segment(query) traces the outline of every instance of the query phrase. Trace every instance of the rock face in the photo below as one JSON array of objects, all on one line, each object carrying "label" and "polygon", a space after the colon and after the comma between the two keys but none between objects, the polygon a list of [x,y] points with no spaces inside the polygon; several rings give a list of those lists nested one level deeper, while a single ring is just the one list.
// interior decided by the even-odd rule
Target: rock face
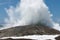
[{"label": "rock face", "polygon": [[0,39],[1,40],[34,40],[32,39],[16,39],[9,38],[5,39]]},{"label": "rock face", "polygon": [[53,34],[51,35],[60,34],[60,32],[56,30],[46,26],[42,25],[30,25],[28,26],[21,26],[13,27],[8,29],[0,30],[0,38],[3,37],[15,36],[19,36],[18,37],[20,36],[31,35],[49,35]]}]

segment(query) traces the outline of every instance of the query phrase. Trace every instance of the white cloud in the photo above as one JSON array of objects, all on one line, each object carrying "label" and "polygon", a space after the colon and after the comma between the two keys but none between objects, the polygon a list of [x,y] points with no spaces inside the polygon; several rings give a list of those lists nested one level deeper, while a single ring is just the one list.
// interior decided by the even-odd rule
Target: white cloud
[{"label": "white cloud", "polygon": [[6,28],[10,28],[8,26],[12,27],[13,26],[21,26],[26,25],[35,24],[39,22],[43,23],[50,26],[51,25],[55,26],[55,25],[52,19],[51,20],[51,16],[52,16],[54,15],[50,14],[50,12],[47,6],[44,2],[44,0],[21,0],[21,2],[15,6],[17,7],[15,8],[11,6],[10,7],[8,10],[6,7],[6,11],[8,15],[8,18],[5,19],[6,24],[3,26],[6,26]]}]

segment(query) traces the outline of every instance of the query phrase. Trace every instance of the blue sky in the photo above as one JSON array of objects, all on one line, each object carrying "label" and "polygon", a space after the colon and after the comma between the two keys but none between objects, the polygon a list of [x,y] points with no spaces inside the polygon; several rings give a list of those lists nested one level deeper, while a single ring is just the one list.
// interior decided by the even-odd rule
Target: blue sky
[{"label": "blue sky", "polygon": [[8,17],[6,13],[5,8],[9,8],[10,6],[14,6],[15,8],[16,4],[20,1],[18,0],[0,0],[0,24],[4,24],[4,18],[7,17]]},{"label": "blue sky", "polygon": [[53,15],[53,17],[52,17],[55,22],[59,22],[60,24],[60,0],[45,0],[45,2],[49,8],[49,9]]},{"label": "blue sky", "polygon": [[[53,15],[53,17],[52,17],[55,22],[59,22],[60,24],[60,0],[45,0],[45,2],[47,5],[50,11]],[[11,5],[15,7],[16,5],[20,0],[0,0],[0,24],[4,24],[4,18],[7,17],[8,17],[4,8],[9,8]]]}]

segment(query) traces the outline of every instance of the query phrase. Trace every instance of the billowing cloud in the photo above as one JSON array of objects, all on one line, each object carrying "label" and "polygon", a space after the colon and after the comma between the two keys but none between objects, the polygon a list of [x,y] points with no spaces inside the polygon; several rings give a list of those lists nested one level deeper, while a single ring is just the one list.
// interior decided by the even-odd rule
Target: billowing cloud
[{"label": "billowing cloud", "polygon": [[54,23],[52,19],[51,20],[51,16],[52,16],[54,15],[50,14],[50,12],[47,6],[44,2],[44,0],[21,0],[21,2],[16,5],[16,8],[15,8],[12,6],[11,5],[9,9],[6,8],[6,11],[8,15],[8,18],[5,19],[6,24],[3,26],[6,26],[6,28],[10,28],[8,26],[12,27],[13,25],[13,27],[16,26],[22,26],[26,25],[37,24],[39,22],[49,26],[52,25],[50,26],[54,25]]}]

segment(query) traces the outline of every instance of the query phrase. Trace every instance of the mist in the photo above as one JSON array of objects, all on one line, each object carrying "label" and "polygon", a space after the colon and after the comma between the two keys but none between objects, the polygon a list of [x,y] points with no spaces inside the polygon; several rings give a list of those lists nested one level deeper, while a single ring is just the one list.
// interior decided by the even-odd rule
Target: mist
[{"label": "mist", "polygon": [[7,23],[3,26],[6,28],[8,28],[18,26],[22,26],[34,24],[41,23],[51,27],[54,26],[55,22],[53,21],[51,17],[53,16],[50,12],[48,7],[45,3],[44,0],[20,0],[20,2],[15,6],[17,7],[10,6],[10,8],[9,9],[5,8],[6,12],[7,12],[8,16],[9,17],[5,18],[5,23]]}]

